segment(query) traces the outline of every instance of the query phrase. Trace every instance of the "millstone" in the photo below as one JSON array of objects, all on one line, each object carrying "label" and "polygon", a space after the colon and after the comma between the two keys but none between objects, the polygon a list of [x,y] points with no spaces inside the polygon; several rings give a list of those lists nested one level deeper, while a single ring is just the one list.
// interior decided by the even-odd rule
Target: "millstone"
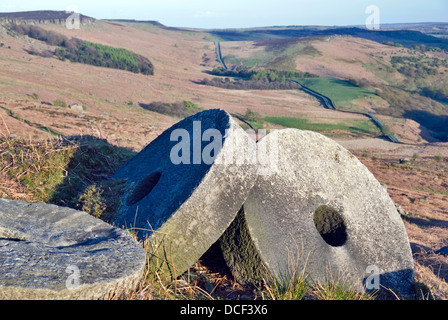
[{"label": "millstone", "polygon": [[230,224],[243,204],[256,178],[256,166],[246,157],[257,145],[249,136],[231,117],[225,110],[207,110],[182,120],[164,132],[115,173],[113,178],[127,180],[126,191],[122,197],[121,206],[112,221],[116,226],[134,228],[141,239],[148,239],[158,260],[153,265],[165,264],[173,275],[178,275],[185,271],[201,257],[222,234]]},{"label": "millstone", "polygon": [[353,284],[360,291],[383,286],[407,294],[413,279],[413,261],[409,241],[402,221],[394,204],[385,190],[369,171],[355,156],[332,140],[318,133],[293,129],[286,129],[270,133],[258,142],[260,148],[278,147],[277,172],[271,175],[259,175],[238,217],[220,240],[225,258],[237,279],[243,282],[255,282],[260,280],[275,281],[285,284],[293,277],[303,272],[309,276],[309,280],[322,282],[328,279],[339,279]]},{"label": "millstone", "polygon": [[47,204],[30,204],[20,201],[0,199],[0,264],[2,269],[0,273],[0,299],[97,299],[106,297],[113,290],[132,289],[143,275],[146,258],[145,251],[131,235],[125,231],[112,226],[83,212]]}]

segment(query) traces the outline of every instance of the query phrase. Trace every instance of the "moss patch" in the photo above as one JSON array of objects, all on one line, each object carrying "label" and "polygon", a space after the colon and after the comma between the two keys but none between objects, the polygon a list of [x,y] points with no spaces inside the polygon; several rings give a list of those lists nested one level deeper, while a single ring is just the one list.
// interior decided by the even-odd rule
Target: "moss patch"
[{"label": "moss patch", "polygon": [[263,262],[251,238],[247,225],[243,208],[238,213],[236,217],[229,227],[220,239],[221,250],[226,261],[230,269],[238,281],[243,284],[250,283],[256,284],[262,281],[267,280],[272,278],[267,268]]}]

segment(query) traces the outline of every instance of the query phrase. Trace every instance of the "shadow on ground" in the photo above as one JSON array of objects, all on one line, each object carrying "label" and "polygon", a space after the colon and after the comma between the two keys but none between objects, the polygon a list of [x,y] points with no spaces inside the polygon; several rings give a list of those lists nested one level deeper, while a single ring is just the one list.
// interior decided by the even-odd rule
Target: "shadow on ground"
[{"label": "shadow on ground", "polygon": [[[74,152],[65,170],[65,176],[62,182],[55,189],[52,197],[49,202],[61,206],[66,206],[87,211],[92,210],[98,213],[100,210],[113,209],[109,207],[114,199],[115,206],[118,197],[113,193],[119,191],[115,189],[119,184],[111,180],[112,175],[124,164],[137,153],[131,149],[115,146],[102,139],[91,136],[72,136],[63,139],[67,141],[65,143],[74,145]],[[86,193],[89,189],[90,193]]]},{"label": "shadow on ground", "polygon": [[432,113],[426,111],[418,110],[412,110],[404,113],[403,117],[414,120],[422,126],[429,130],[428,132],[422,131],[422,138],[430,142],[444,141],[448,141],[448,116],[444,115],[436,115]]}]

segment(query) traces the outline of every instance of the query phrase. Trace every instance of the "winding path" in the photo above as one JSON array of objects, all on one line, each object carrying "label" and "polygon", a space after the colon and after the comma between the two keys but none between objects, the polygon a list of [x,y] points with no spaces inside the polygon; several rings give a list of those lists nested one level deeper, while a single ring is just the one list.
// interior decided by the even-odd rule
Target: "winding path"
[{"label": "winding path", "polygon": [[[313,96],[319,100],[319,101],[325,108],[342,112],[354,114],[363,115],[371,119],[374,123],[386,137],[395,143],[400,143],[397,137],[395,137],[377,117],[370,113],[367,113],[351,111],[340,110],[336,109],[335,105],[332,100],[328,97],[324,95],[305,86],[299,82],[295,80],[290,80],[290,81],[300,85],[301,90]],[[217,41],[215,41],[217,59],[222,65],[223,69],[227,70],[228,69],[224,62],[221,52],[220,43]]]},{"label": "winding path", "polygon": [[338,111],[347,113],[363,115],[371,119],[374,123],[380,129],[384,136],[385,136],[393,142],[395,143],[399,143],[399,139],[386,129],[386,127],[377,117],[370,113],[359,112],[353,111],[338,110],[335,106],[331,99],[309,88],[294,80],[289,81],[296,83],[300,85],[302,90],[311,95],[317,98],[325,108]]},{"label": "winding path", "polygon": [[221,64],[223,68],[223,69],[227,70],[228,69],[224,62],[223,57],[222,59],[220,44],[218,41],[215,41],[214,43],[216,47],[216,51],[217,59]]},{"label": "winding path", "polygon": [[317,98],[325,108],[329,109],[336,110],[336,108],[331,99],[307,87],[297,81],[293,80],[290,80],[290,81],[299,85],[300,85],[301,89],[307,93]]}]

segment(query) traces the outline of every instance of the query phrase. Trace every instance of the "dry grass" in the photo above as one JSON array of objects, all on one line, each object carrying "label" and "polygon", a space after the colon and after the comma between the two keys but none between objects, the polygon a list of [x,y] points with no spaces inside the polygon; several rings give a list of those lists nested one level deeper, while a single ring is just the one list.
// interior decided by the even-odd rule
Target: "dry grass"
[{"label": "dry grass", "polygon": [[0,139],[0,197],[18,200],[24,200],[30,202],[48,202],[53,195],[56,187],[61,184],[66,174],[66,166],[77,147],[73,145],[68,145],[61,139],[46,140],[38,142],[33,142],[29,140],[6,139]]},{"label": "dry grass", "polygon": [[418,261],[415,264],[415,281],[419,284],[416,288],[416,295],[418,299],[423,300],[448,300],[448,283],[440,278],[432,267],[421,265]]},{"label": "dry grass", "polygon": [[[50,140],[35,141],[13,138],[0,138],[0,197],[24,200],[30,202],[40,201],[61,204],[84,210],[105,220],[116,209],[117,203],[110,200],[118,198],[119,190],[113,189],[112,185],[120,185],[115,182],[111,184],[106,183],[118,167],[136,152],[113,146],[101,139],[86,137],[78,139],[55,138]],[[125,292],[111,292],[109,299],[158,299],[162,300],[177,299],[258,299],[281,300],[316,299],[372,299],[371,295],[360,295],[349,282],[342,277],[330,277],[328,281],[308,284],[308,274],[301,270],[293,270],[291,280],[281,284],[273,282],[256,287],[252,286],[243,286],[237,282],[227,268],[219,249],[215,245],[186,273],[179,275],[170,262],[162,260],[156,252],[162,248],[147,241],[142,243],[147,253],[147,260],[144,278],[133,290]],[[416,299],[447,299],[448,286],[445,280],[448,274],[446,257],[434,254],[432,249],[414,251],[416,266],[415,275]],[[419,220],[415,218],[406,224],[412,242],[419,244],[419,248],[428,248],[442,245],[439,234],[446,229],[440,226],[426,235],[417,223],[431,223],[431,220]],[[299,265],[298,256],[291,260],[291,265]]]},{"label": "dry grass", "polygon": [[411,161],[405,164],[399,164],[399,156],[393,155],[383,156],[376,153],[359,155],[360,160],[367,166],[377,179],[386,185],[389,194],[394,202],[402,207],[406,214],[402,215],[411,245],[415,265],[414,276],[416,287],[416,298],[444,300],[448,299],[448,257],[435,253],[436,250],[448,245],[448,197],[445,193],[448,185],[448,162],[439,161],[435,160],[431,150],[423,150],[425,151],[415,155],[413,160],[410,156]]},{"label": "dry grass", "polygon": [[170,273],[160,265],[168,262],[158,260],[159,255],[157,253],[158,247],[155,248],[150,241],[146,241],[142,244],[147,254],[147,258],[145,272],[143,278],[134,290],[130,290],[126,292],[119,292],[115,291],[110,293],[109,300],[170,300],[203,299],[212,300],[214,299],[209,292],[199,286],[197,278],[194,280],[190,279],[190,273],[177,277],[173,279]]},{"label": "dry grass", "polygon": [[342,276],[337,277],[331,276],[328,280],[321,282],[317,283],[313,288],[312,294],[319,300],[373,300],[375,296],[375,293],[359,293],[356,288],[356,285],[352,283]]},{"label": "dry grass", "polygon": [[[110,178],[117,169],[136,153],[128,149],[112,146],[104,140],[88,136],[83,137],[57,138],[46,140],[33,141],[29,139],[13,138],[0,138],[0,197],[31,202],[46,202],[84,209],[90,208],[92,212],[98,213],[99,208],[105,205],[110,206],[110,210],[116,207],[117,203],[102,198],[116,199],[119,192],[120,181],[111,181]],[[104,199],[108,203],[101,203]]]},{"label": "dry grass", "polygon": [[378,292],[368,293],[359,293],[355,285],[342,276],[335,277],[330,276],[327,281],[312,283],[305,269],[293,271],[292,276],[284,283],[273,281],[265,282],[257,286],[248,285],[242,286],[233,279],[232,280],[228,270],[221,269],[218,273],[215,266],[210,265],[210,260],[215,254],[216,247],[206,254],[206,267],[201,259],[185,273],[173,279],[172,274],[161,266],[170,262],[160,260],[154,250],[154,246],[147,241],[143,245],[147,253],[147,259],[144,277],[137,286],[135,290],[124,292],[115,291],[110,293],[109,299],[116,300],[193,300],[236,300],[348,300],[374,300]]}]

